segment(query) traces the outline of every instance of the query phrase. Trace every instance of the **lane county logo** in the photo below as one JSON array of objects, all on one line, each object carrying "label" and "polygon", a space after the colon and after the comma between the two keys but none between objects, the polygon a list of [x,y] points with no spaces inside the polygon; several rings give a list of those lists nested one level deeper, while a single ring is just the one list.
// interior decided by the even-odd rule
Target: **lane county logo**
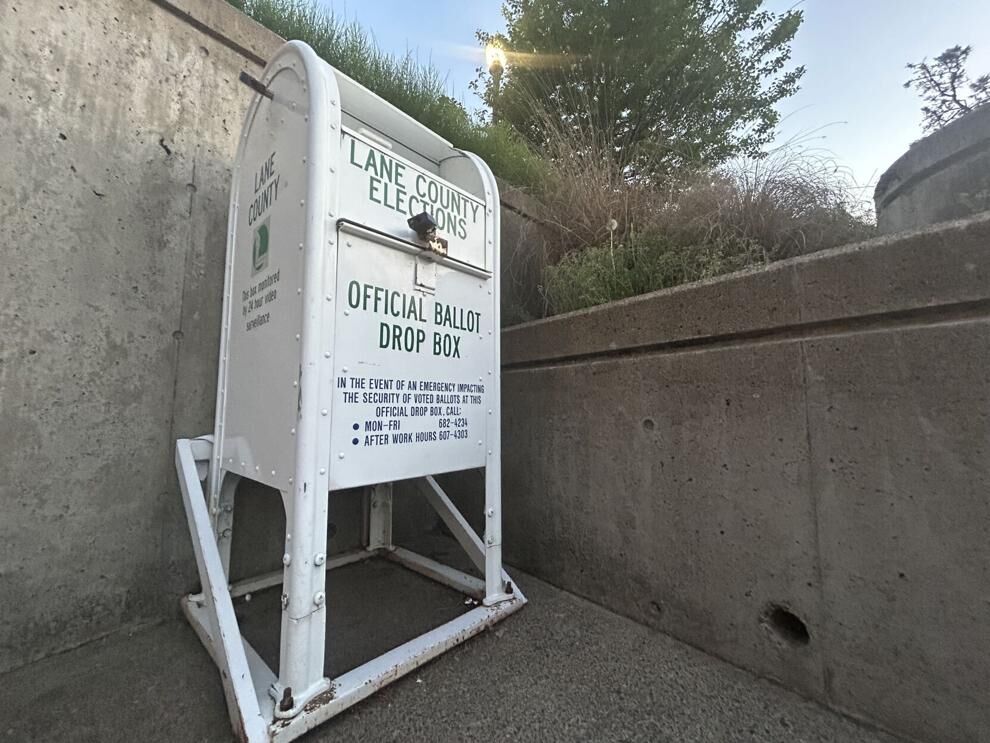
[{"label": "lane county logo", "polygon": [[256,228],[253,239],[252,258],[252,276],[267,268],[269,261],[269,228],[270,218],[268,218]]}]

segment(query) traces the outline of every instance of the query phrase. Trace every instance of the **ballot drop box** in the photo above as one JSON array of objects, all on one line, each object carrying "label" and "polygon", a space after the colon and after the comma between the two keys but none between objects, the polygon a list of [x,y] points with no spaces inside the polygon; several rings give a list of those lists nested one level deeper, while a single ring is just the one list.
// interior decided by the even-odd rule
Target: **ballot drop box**
[{"label": "ballot drop box", "polygon": [[[177,441],[176,461],[202,588],[183,600],[183,610],[218,666],[235,734],[248,741],[290,740],[523,606],[525,598],[503,570],[501,554],[499,316],[499,201],[496,181],[483,160],[459,149],[322,61],[305,43],[289,42],[271,60],[260,79],[241,77],[255,91],[243,125],[232,179],[215,427],[212,435]],[[333,679],[324,672],[328,614],[335,610],[326,590],[328,570],[369,558],[386,558],[464,593],[467,607],[458,617]],[[232,583],[229,576],[235,490],[244,477],[278,490],[285,509],[285,531],[281,570]],[[477,572],[476,576],[392,544],[392,482],[410,480],[464,549]],[[233,604],[254,592],[282,585],[279,665],[273,671],[242,636]],[[435,474],[481,467],[485,473],[484,532],[476,533],[434,479]],[[363,546],[356,551],[327,555],[329,498],[363,497],[366,510]]]}]

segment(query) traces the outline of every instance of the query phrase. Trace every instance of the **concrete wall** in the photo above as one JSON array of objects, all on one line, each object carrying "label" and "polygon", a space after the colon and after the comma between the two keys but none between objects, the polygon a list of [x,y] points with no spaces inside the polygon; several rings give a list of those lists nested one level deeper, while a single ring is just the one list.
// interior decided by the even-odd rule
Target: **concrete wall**
[{"label": "concrete wall", "polygon": [[[514,565],[829,704],[912,737],[940,742],[990,740],[990,676],[985,665],[990,642],[990,321],[990,220],[984,219],[820,253],[774,266],[508,329],[503,334],[504,474],[507,558]],[[783,610],[805,622],[807,639],[799,633]]]},{"label": "concrete wall", "polygon": [[874,196],[878,225],[881,234],[917,228],[990,210],[990,106],[984,106],[918,141],[880,177]]},{"label": "concrete wall", "polygon": [[[196,585],[196,571],[172,463],[174,439],[212,430],[230,171],[250,91],[236,80],[241,69],[256,73],[283,41],[221,0],[16,0],[0,3],[0,214],[5,260],[0,276],[0,474],[0,672],[131,624],[157,619],[176,611],[178,597]],[[274,569],[281,563],[284,515],[276,493],[247,482],[238,495],[232,572],[238,576]],[[533,242],[534,229],[520,211],[533,205],[503,184],[509,209],[503,211],[506,281],[513,306],[533,306],[534,298],[512,291],[513,276],[528,267],[527,252],[512,247]],[[344,496],[331,501],[331,550],[347,549],[359,539],[362,517],[359,499]],[[419,504],[404,504],[409,523],[431,527],[434,517]]]},{"label": "concrete wall", "polygon": [[[195,583],[195,569],[173,472],[172,443],[177,436],[199,434],[212,428],[229,172],[249,92],[236,81],[239,69],[256,69],[278,40],[221,2],[154,3],[144,0],[14,0],[0,4],[0,213],[4,259],[0,279],[0,473],[0,670],[13,667],[120,627],[175,611],[177,595]],[[205,23],[228,29],[245,48],[238,50],[200,30],[180,16],[183,5]]]},{"label": "concrete wall", "polygon": [[[988,308],[990,223],[981,221],[865,244],[505,331],[504,389],[506,542],[509,559],[520,567],[829,703],[922,739],[952,741],[987,739],[988,555]],[[0,279],[0,600],[0,671],[128,625],[174,613],[178,595],[195,585],[195,571],[172,466],[173,439],[211,429],[229,172],[248,91],[235,80],[240,69],[256,70],[281,41],[219,0],[16,0],[0,5],[0,218],[6,252]],[[280,506],[268,490],[248,487],[238,497],[262,510],[261,519],[236,515],[235,564],[248,573],[280,553]],[[526,246],[542,238],[513,211],[504,214],[506,270],[530,271]],[[334,499],[335,546],[352,544],[360,515],[353,499]],[[469,504],[478,504],[478,477],[470,471],[445,480]],[[807,642],[786,622],[785,609],[806,623]],[[521,294],[517,303],[532,312],[540,298]],[[420,511],[408,523],[430,524]]]}]

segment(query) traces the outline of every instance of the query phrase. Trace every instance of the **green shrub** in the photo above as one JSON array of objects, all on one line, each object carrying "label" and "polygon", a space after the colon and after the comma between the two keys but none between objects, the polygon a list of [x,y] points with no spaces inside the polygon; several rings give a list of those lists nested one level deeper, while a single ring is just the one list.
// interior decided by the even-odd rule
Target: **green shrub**
[{"label": "green shrub", "polygon": [[766,262],[758,245],[744,240],[731,240],[679,246],[663,235],[654,235],[620,245],[591,247],[569,253],[557,263],[545,268],[543,290],[549,314],[558,314],[601,304],[712,277]]},{"label": "green shrub", "polygon": [[446,79],[432,64],[421,64],[411,52],[402,57],[395,57],[380,50],[366,32],[355,22],[343,22],[330,11],[309,0],[227,0],[233,5],[282,38],[303,40],[331,65],[445,138],[458,148],[473,152],[483,158],[497,175],[522,188],[539,189],[543,175],[542,162],[507,125],[487,125],[471,117],[461,104],[446,94]]}]

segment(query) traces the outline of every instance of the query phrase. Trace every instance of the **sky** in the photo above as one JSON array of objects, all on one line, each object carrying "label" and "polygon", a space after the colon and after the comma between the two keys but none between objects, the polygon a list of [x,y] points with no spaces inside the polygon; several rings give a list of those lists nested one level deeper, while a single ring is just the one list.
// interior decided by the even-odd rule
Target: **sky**
[{"label": "sky", "polygon": [[[954,44],[973,45],[968,67],[972,78],[990,71],[990,0],[821,0],[767,0],[766,8],[780,12],[796,6],[806,17],[792,47],[792,64],[807,67],[799,93],[777,105],[782,117],[777,142],[797,141],[848,169],[868,200],[878,177],[922,135],[920,100],[915,92],[901,87],[909,76],[905,64],[933,57]],[[336,0],[322,0],[334,12],[356,20],[371,33],[381,48],[399,55],[411,50],[423,62],[429,61],[446,76],[451,94],[473,111],[482,105],[468,87],[482,58],[475,39],[476,30],[498,31],[504,28],[499,0],[420,0],[414,4],[404,0],[367,0],[347,3]]]}]

